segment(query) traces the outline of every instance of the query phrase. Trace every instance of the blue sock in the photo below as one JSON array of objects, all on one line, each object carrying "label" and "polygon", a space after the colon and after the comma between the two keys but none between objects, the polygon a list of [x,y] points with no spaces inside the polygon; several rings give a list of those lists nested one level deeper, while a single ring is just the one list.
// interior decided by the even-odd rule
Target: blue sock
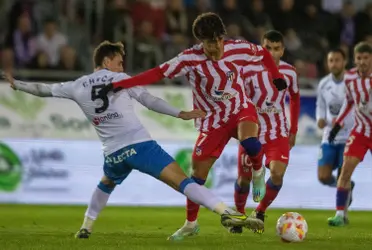
[{"label": "blue sock", "polygon": [[187,185],[192,184],[190,183],[195,183],[195,181],[194,180],[190,178],[188,178],[184,179],[180,184],[179,187],[179,191],[182,193],[184,193],[184,191]]},{"label": "blue sock", "polygon": [[342,188],[337,188],[336,199],[336,209],[339,210],[344,210],[347,205],[347,201],[349,193],[349,190]]},{"label": "blue sock", "polygon": [[250,185],[241,187],[236,180],[235,185],[235,191],[238,193],[249,193],[250,189]]},{"label": "blue sock", "polygon": [[101,182],[100,182],[97,187],[102,191],[108,194],[111,194],[114,189],[114,187],[110,187],[107,185]]},{"label": "blue sock", "polygon": [[206,181],[206,180],[192,176],[191,175],[191,179],[195,181],[194,182],[200,185],[204,185]]},{"label": "blue sock", "polygon": [[282,185],[276,185],[272,182],[271,177],[267,180],[266,184],[267,186],[274,190],[275,190],[279,191],[282,187]]}]

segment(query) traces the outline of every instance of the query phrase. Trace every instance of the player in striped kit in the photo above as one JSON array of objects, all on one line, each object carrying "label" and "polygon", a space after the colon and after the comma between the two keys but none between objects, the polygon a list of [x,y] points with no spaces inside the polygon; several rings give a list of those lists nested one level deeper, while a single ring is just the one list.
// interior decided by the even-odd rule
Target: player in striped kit
[{"label": "player in striped kit", "polygon": [[329,137],[329,142],[333,143],[338,133],[341,129],[344,121],[349,112],[354,108],[354,125],[347,142],[344,153],[344,160],[340,175],[337,183],[336,206],[336,213],[334,217],[328,218],[328,224],[332,226],[342,226],[348,223],[347,210],[348,200],[350,199],[351,181],[352,174],[357,166],[363,159],[368,150],[372,151],[372,73],[372,46],[363,42],[356,45],[354,49],[354,59],[357,69],[346,73],[344,78],[346,89],[346,100],[336,121],[334,126],[331,131]]},{"label": "player in striped kit", "polygon": [[[352,111],[346,118],[343,127],[335,139],[333,144],[328,143],[328,137],[334,123],[345,99],[345,88],[344,77],[346,62],[346,54],[340,49],[333,49],[327,53],[327,64],[328,68],[331,73],[321,79],[318,89],[316,108],[316,114],[317,124],[320,129],[323,129],[323,136],[320,148],[318,163],[318,178],[321,183],[328,186],[333,187],[337,187],[337,178],[331,174],[336,168],[340,174],[343,161],[343,155],[346,142],[354,123]],[[352,182],[352,187],[354,187],[354,182]]]},{"label": "player in striped kit", "polygon": [[[280,90],[286,89],[286,82],[282,77],[270,53],[261,47],[245,41],[231,40],[224,40],[226,29],[220,17],[213,13],[204,13],[197,17],[193,25],[194,36],[202,43],[182,52],[176,57],[160,66],[145,72],[130,79],[107,85],[100,93],[104,96],[113,89],[119,87],[127,88],[132,86],[149,84],[159,81],[165,77],[170,78],[185,75],[190,83],[192,88],[194,105],[207,113],[205,118],[196,120],[196,127],[200,132],[193,153],[193,178],[200,186],[204,184],[210,169],[223,150],[225,146],[232,137],[237,138],[247,154],[253,157],[259,154],[262,146],[258,138],[257,114],[254,106],[247,97],[244,91],[244,84],[241,73],[243,67],[249,64],[262,62],[271,72],[275,86]],[[187,199],[187,219],[185,225],[170,237],[171,240],[179,240],[198,233],[199,229],[196,218],[200,206]],[[259,166],[253,171],[257,174],[253,180],[253,191],[257,200],[263,199],[265,192],[264,170]],[[257,224],[257,228],[261,228],[264,224],[259,220],[254,219]]]},{"label": "player in striped kit", "polygon": [[[245,208],[246,202],[249,192],[252,175],[251,169],[262,165],[264,154],[266,158],[265,166],[270,169],[271,175],[266,184],[266,195],[250,216],[264,221],[266,209],[274,200],[282,186],[284,173],[288,164],[290,150],[295,144],[300,107],[299,89],[297,81],[297,74],[294,67],[287,63],[280,60],[284,52],[284,46],[283,35],[277,31],[269,31],[262,37],[262,47],[266,48],[272,55],[280,71],[284,76],[287,82],[290,99],[290,113],[291,125],[289,129],[285,112],[285,98],[287,90],[279,91],[272,85],[271,74],[261,65],[251,65],[244,68],[246,91],[248,96],[256,106],[260,126],[259,137],[263,150],[255,157],[248,156],[242,147],[239,147],[238,162],[238,178],[235,184],[235,189],[234,198],[236,207],[241,213],[245,213]],[[229,229],[230,233],[242,233],[242,227],[237,226]],[[262,233],[264,230],[254,230],[258,233]]]}]

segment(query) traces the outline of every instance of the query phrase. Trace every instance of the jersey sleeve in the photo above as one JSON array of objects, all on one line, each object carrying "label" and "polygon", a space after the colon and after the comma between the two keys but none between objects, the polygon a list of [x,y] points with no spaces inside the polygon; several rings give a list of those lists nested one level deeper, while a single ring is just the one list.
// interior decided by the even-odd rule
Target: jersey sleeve
[{"label": "jersey sleeve", "polygon": [[321,119],[326,119],[326,109],[327,111],[326,103],[322,94],[322,88],[323,84],[321,83],[320,83],[317,90],[316,108],[316,119],[317,121]]},{"label": "jersey sleeve", "polygon": [[74,94],[76,90],[75,86],[75,82],[78,81],[78,80],[74,81],[71,81],[59,83],[55,83],[51,85],[51,92],[53,97],[69,99],[73,100],[74,98]]},{"label": "jersey sleeve", "polygon": [[354,104],[352,96],[349,87],[349,85],[346,80],[345,83],[345,87],[346,97],[342,107],[338,116],[335,123],[343,125],[345,119],[351,111],[353,107]]},{"label": "jersey sleeve", "polygon": [[289,69],[287,73],[286,71],[286,74],[289,78],[289,85],[288,89],[291,96],[298,94],[300,94],[299,93],[298,75],[295,69],[291,69],[290,71]]},{"label": "jersey sleeve", "polygon": [[177,77],[185,75],[192,69],[191,64],[192,66],[192,61],[196,61],[196,56],[192,54],[188,54],[184,52],[182,52],[177,56],[170,60],[160,65],[160,69],[164,77],[171,79]]}]

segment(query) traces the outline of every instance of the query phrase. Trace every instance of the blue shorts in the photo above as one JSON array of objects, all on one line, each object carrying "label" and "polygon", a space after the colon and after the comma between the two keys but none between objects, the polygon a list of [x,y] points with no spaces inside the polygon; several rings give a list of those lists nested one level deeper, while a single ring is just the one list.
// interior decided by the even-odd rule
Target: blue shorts
[{"label": "blue shorts", "polygon": [[318,163],[318,167],[327,165],[332,166],[333,171],[334,170],[342,167],[343,161],[343,156],[345,145],[346,144],[331,144],[325,143],[321,145],[319,154]]},{"label": "blue shorts", "polygon": [[105,176],[117,184],[121,184],[131,172],[134,169],[152,176],[158,179],[163,169],[175,160],[166,152],[154,141],[147,141],[145,142],[139,143],[127,146],[109,155],[104,157],[105,162],[103,168]]}]

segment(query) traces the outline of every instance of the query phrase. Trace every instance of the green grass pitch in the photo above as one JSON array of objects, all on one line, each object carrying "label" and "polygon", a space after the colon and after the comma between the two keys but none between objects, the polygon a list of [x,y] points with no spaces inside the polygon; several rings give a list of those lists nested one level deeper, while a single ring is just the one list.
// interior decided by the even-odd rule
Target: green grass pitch
[{"label": "green grass pitch", "polygon": [[98,249],[126,249],[130,250],[139,249],[157,249],[161,250],[170,249],[174,250],[181,249],[253,249],[287,249],[314,249],[318,250],[325,249],[345,250],[354,249],[372,249],[372,212],[350,212],[351,225],[343,228],[329,228],[326,224],[326,218],[333,215],[332,211],[296,210],[302,214],[308,222],[309,228],[307,239],[301,243],[282,243],[275,234],[275,223],[278,218],[285,210],[271,210],[267,213],[266,232],[262,235],[256,235],[247,230],[241,235],[230,235],[219,223],[219,216],[204,209],[201,210],[199,221],[202,230],[199,235],[180,242],[170,242],[165,239],[184,223],[185,213],[183,208],[167,208],[107,207],[102,213],[95,225],[95,229],[90,239],[74,239],[74,234],[80,227],[85,210],[85,206],[42,206],[20,205],[0,205],[0,250],[36,249],[60,250],[87,249],[91,250]]}]

